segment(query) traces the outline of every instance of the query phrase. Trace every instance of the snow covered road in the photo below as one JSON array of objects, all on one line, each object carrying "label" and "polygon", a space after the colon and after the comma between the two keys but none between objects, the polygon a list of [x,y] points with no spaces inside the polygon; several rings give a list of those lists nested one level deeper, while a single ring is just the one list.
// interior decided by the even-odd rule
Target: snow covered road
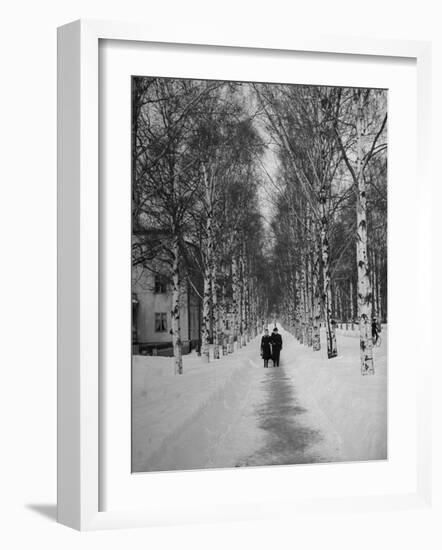
[{"label": "snow covered road", "polygon": [[387,375],[386,362],[387,336],[384,332],[382,347],[375,351],[376,376],[361,376],[359,369],[359,340],[352,335],[338,333],[339,358],[327,360],[324,351],[316,352],[298,343],[289,333],[282,331],[284,346],[281,356],[281,367],[264,369],[259,354],[259,337],[233,354],[205,365],[200,358],[190,355],[185,357],[184,376],[174,376],[171,358],[134,356],[133,375],[133,471],[147,471],[231,467],[355,460],[384,459],[387,454]]}]

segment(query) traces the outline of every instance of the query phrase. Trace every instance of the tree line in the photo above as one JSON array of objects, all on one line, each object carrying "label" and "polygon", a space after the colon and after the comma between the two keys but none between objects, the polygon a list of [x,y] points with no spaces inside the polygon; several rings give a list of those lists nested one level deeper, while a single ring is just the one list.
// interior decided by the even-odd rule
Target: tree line
[{"label": "tree line", "polygon": [[176,372],[183,373],[180,317],[182,305],[180,298],[183,287],[187,284],[200,300],[202,308],[201,339],[201,357],[209,362],[209,346],[213,342],[214,358],[219,358],[220,346],[223,353],[233,352],[235,341],[238,346],[245,345],[260,329],[268,306],[265,261],[263,253],[263,230],[259,201],[260,173],[256,159],[262,154],[263,142],[246,107],[247,101],[241,86],[223,82],[197,81],[139,77],[132,80],[132,212],[133,234],[132,257],[134,274],[144,269],[169,275],[172,292],[171,330]]},{"label": "tree line", "polygon": [[279,296],[286,323],[298,338],[316,351],[320,349],[320,323],[325,324],[328,359],[338,355],[336,333],[337,320],[355,322],[359,325],[361,373],[374,374],[372,330],[373,317],[377,316],[378,323],[387,319],[386,251],[387,247],[387,98],[385,90],[340,88],[317,86],[278,86],[263,84],[254,86],[267,132],[272,138],[279,160],[279,168],[271,186],[275,214],[272,224],[275,245],[273,251],[279,286],[285,292],[273,292],[274,301]]},{"label": "tree line", "polygon": [[374,372],[371,330],[372,315],[387,321],[386,211],[387,207],[387,99],[385,90],[223,82],[137,77],[132,78],[132,169],[133,273],[144,269],[168,274],[172,290],[172,335],[176,372],[182,373],[180,310],[180,293],[187,284],[200,299],[202,312],[201,357],[209,361],[209,345],[213,343],[214,358],[253,338],[274,311],[298,339],[316,351],[321,348],[320,325],[325,326],[328,358],[337,357],[336,321],[356,322],[359,326],[362,374]]}]

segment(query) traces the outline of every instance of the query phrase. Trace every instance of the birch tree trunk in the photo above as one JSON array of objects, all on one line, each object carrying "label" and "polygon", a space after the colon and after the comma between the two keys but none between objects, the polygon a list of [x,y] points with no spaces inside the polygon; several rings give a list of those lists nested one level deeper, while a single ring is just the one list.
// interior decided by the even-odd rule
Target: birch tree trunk
[{"label": "birch tree trunk", "polygon": [[239,340],[238,335],[238,296],[239,292],[238,285],[238,269],[236,257],[232,255],[232,326],[230,342],[230,352],[233,353],[234,351],[234,342]]},{"label": "birch tree trunk", "polygon": [[327,202],[326,190],[322,189],[319,195],[320,206],[321,210],[320,230],[321,248],[322,271],[323,279],[323,297],[324,317],[327,339],[327,354],[329,359],[337,356],[337,348],[335,328],[335,324],[332,318],[332,302],[331,287],[330,264],[329,251],[328,228],[328,219],[326,210]]},{"label": "birch tree trunk", "polygon": [[311,244],[312,240],[311,227],[311,213],[309,205],[307,203],[306,210],[306,243],[307,251],[305,260],[306,264],[306,304],[307,342],[308,347],[312,347],[312,338],[313,330],[312,325],[313,321],[312,302],[313,304],[312,295],[312,277],[311,254]]},{"label": "birch tree trunk", "polygon": [[372,301],[372,316],[374,317],[379,316],[379,313],[377,297],[377,271],[375,251],[372,250],[370,255],[371,275]]},{"label": "birch tree trunk", "polygon": [[333,301],[334,305],[332,309],[332,315],[334,320],[337,321],[338,317],[338,296],[336,284],[335,283],[331,285]]},{"label": "birch tree trunk", "polygon": [[247,326],[246,296],[247,290],[246,285],[245,268],[245,264],[244,257],[240,255],[240,270],[241,278],[240,276],[241,285],[240,283],[241,295],[241,330],[240,328],[241,336],[241,345],[245,346],[247,342],[246,340]]},{"label": "birch tree trunk", "polygon": [[374,261],[373,268],[375,272],[376,276],[376,284],[374,289],[374,293],[376,304],[376,314],[378,318],[379,323],[381,323],[383,315],[382,308],[382,303],[381,294],[382,296],[381,287],[381,276],[380,263],[379,258],[380,254],[374,252]]},{"label": "birch tree trunk", "polygon": [[209,362],[210,358],[210,320],[211,313],[210,309],[212,278],[213,244],[213,229],[212,224],[213,220],[212,189],[212,182],[203,166],[206,208],[207,210],[206,217],[205,248],[204,255],[205,263],[204,261],[203,304],[201,335],[201,356],[204,362]]},{"label": "birch tree trunk", "polygon": [[216,271],[216,261],[212,260],[212,265],[211,287],[212,293],[212,310],[213,344],[213,351],[214,359],[220,359],[219,348],[219,317],[218,298],[217,294]]},{"label": "birch tree trunk", "polygon": [[204,272],[204,283],[203,306],[202,316],[201,333],[201,356],[204,362],[209,362],[210,358],[210,310],[211,288],[210,279],[211,281],[211,274],[210,269],[207,265]]},{"label": "birch tree trunk", "polygon": [[306,328],[307,346],[310,347],[312,346],[312,332],[313,334],[312,325],[312,300],[311,277],[311,264],[309,256],[307,256],[306,281]]},{"label": "birch tree trunk", "polygon": [[250,299],[251,305],[251,327],[252,333],[251,332],[252,339],[256,337],[258,333],[257,307],[256,284],[256,277],[253,277],[251,281]]},{"label": "birch tree trunk", "polygon": [[172,245],[173,258],[172,275],[172,302],[171,319],[172,341],[174,357],[174,372],[177,374],[183,374],[182,349],[181,331],[180,322],[180,264],[179,241],[178,236],[175,235]]},{"label": "birch tree trunk", "polygon": [[361,90],[354,90],[354,107],[356,119],[357,151],[356,167],[357,185],[357,199],[356,203],[357,219],[357,243],[356,247],[358,278],[358,309],[360,336],[360,350],[361,374],[374,374],[373,351],[373,346],[371,329],[372,309],[372,295],[370,285],[369,268],[367,250],[367,217],[366,194],[366,187],[363,175],[364,156],[363,149],[363,96]]},{"label": "birch tree trunk", "polygon": [[342,330],[343,314],[342,299],[342,295],[341,288],[338,284],[336,287],[337,296],[338,312],[338,317],[340,321],[341,327]]},{"label": "birch tree trunk", "polygon": [[318,245],[317,239],[315,234],[314,239],[313,259],[314,257],[313,274],[313,286],[314,300],[313,323],[312,345],[315,352],[321,350],[320,337],[321,302],[321,294],[319,286],[319,280],[320,276],[319,271],[320,267]]},{"label": "birch tree trunk", "polygon": [[249,273],[247,269],[247,276],[245,284],[246,285],[245,302],[245,306],[246,316],[245,314],[246,322],[246,338],[247,344],[251,339],[251,321],[250,298],[250,289],[251,283],[249,279]]},{"label": "birch tree trunk", "polygon": [[382,279],[380,266],[379,255],[375,258],[377,259],[376,263],[377,275],[377,311],[379,319],[379,322],[382,323],[383,316],[382,297]]},{"label": "birch tree trunk", "polygon": [[349,283],[350,285],[349,294],[350,292],[350,310],[351,326],[351,330],[354,330],[354,296],[353,285],[353,281],[351,278]]},{"label": "birch tree trunk", "polygon": [[296,305],[295,286],[295,282],[292,270],[290,271],[289,278],[289,301],[288,308],[290,319],[290,330],[292,334],[296,337],[297,334],[296,329]]},{"label": "birch tree trunk", "polygon": [[223,277],[222,290],[221,315],[221,319],[222,341],[222,350],[223,356],[228,355],[227,329],[227,310],[226,291],[226,287],[225,280]]},{"label": "birch tree trunk", "polygon": [[306,315],[306,278],[305,257],[305,253],[301,247],[301,257],[300,280],[300,298],[301,302],[300,306],[301,314],[301,321],[302,343],[307,346],[307,338]]},{"label": "birch tree trunk", "polygon": [[301,344],[303,343],[302,320],[302,300],[301,295],[302,297],[300,286],[300,277],[297,269],[295,272],[295,283],[296,305],[296,313],[297,321],[296,332],[296,336],[298,340]]}]

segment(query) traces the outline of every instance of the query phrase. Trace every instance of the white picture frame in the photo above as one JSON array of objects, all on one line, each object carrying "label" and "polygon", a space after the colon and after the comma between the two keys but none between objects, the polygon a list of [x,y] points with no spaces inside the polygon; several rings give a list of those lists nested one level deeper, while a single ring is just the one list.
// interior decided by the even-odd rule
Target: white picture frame
[{"label": "white picture frame", "polygon": [[[179,521],[190,522],[209,520],[260,517],[265,498],[252,502],[243,514],[232,504],[230,514],[215,502],[196,502],[178,519],[161,509],[154,513],[152,508],[125,508],[109,511],[101,511],[99,486],[102,474],[100,470],[100,317],[99,152],[99,40],[108,40],[260,49],[399,58],[412,58],[417,65],[418,159],[419,186],[417,192],[420,206],[430,201],[431,185],[428,165],[431,105],[430,88],[431,43],[340,37],[307,38],[297,34],[293,36],[281,36],[277,43],[268,44],[265,38],[243,39],[224,30],[217,36],[205,37],[203,28],[199,34],[187,35],[186,30],[174,31],[169,35],[146,26],[129,23],[94,21],[77,21],[59,28],[58,36],[58,522],[80,530],[158,525]],[[417,490],[407,494],[397,493],[360,497],[314,498],[302,501],[286,500],[280,514],[315,513],[330,509],[345,511],[357,509],[366,511],[410,507],[427,506],[431,499],[430,358],[427,354],[427,361],[422,362],[416,386],[417,412]],[[430,298],[430,261],[431,243],[430,220],[421,207],[416,215],[419,228],[419,288],[421,313],[429,318]]]}]

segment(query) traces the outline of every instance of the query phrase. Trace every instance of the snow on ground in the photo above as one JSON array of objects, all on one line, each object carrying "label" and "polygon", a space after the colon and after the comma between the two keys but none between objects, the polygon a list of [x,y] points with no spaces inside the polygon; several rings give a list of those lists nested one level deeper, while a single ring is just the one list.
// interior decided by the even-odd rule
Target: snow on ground
[{"label": "snow on ground", "polygon": [[[216,458],[222,443],[225,451],[224,437],[230,433],[248,400],[254,381],[259,380],[260,367],[250,359],[250,355],[256,356],[260,340],[256,339],[233,354],[207,364],[194,353],[183,357],[183,375],[174,375],[173,358],[159,357],[133,356],[133,392],[133,458],[132,471],[150,471],[218,467],[225,465]],[[247,438],[230,451],[231,456],[242,446],[247,446],[247,439],[255,437],[252,429],[247,432]]]},{"label": "snow on ground", "polygon": [[381,348],[375,348],[375,376],[361,376],[359,366],[359,341],[351,331],[337,331],[339,357],[331,360],[326,359],[325,334],[321,334],[322,349],[319,353],[299,344],[289,333],[282,331],[284,342],[280,368],[263,369],[259,353],[259,337],[233,354],[207,364],[194,354],[184,356],[184,375],[174,375],[172,358],[135,356],[133,362],[133,472],[290,463],[382,459],[387,457],[387,333],[383,330]]},{"label": "snow on ground", "polygon": [[361,376],[359,362],[359,340],[356,336],[359,332],[337,330],[338,358],[327,360],[325,345],[325,333],[321,334],[322,351],[315,352],[299,344],[287,335],[288,344],[284,354],[286,368],[298,392],[300,400],[312,416],[312,422],[330,437],[334,434],[336,444],[330,458],[334,460],[348,461],[380,459],[387,459],[387,330],[385,326],[382,331],[382,342],[380,348],[374,347],[375,375]]}]

